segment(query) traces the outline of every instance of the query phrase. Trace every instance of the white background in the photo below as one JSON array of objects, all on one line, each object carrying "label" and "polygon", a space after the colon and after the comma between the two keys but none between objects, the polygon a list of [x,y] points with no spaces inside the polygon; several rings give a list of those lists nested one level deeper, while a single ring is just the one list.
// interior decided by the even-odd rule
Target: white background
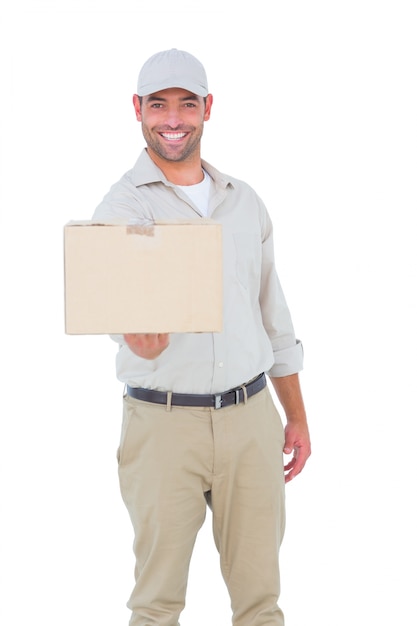
[{"label": "white background", "polygon": [[[2,3],[0,33],[1,89],[1,413],[0,622],[6,626],[40,623],[44,626],[125,625],[130,614],[124,606],[134,581],[130,523],[119,494],[115,455],[119,436],[122,388],[114,373],[115,346],[108,338],[65,336],[63,313],[63,226],[69,219],[88,219],[112,183],[133,165],[144,143],[130,103],[141,64],[155,51],[175,47],[191,51],[205,64],[215,105],[203,139],[203,156],[217,167],[252,184],[268,206],[274,222],[278,269],[305,352],[305,369],[301,376],[313,440],[313,454],[304,472],[287,489],[288,525],[282,553],[282,604],[289,626],[389,626],[415,623],[416,545],[416,464],[415,460],[416,384],[416,197],[416,27],[412,1],[357,0],[219,1],[13,0]],[[194,554],[183,626],[229,625],[229,603],[219,571],[208,515]]]}]

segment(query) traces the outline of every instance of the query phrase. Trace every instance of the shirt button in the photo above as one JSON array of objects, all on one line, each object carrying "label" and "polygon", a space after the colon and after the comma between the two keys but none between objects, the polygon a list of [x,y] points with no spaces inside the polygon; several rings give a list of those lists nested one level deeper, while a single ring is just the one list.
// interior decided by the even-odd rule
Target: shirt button
[{"label": "shirt button", "polygon": [[219,362],[218,366],[221,368],[225,365],[224,364],[223,362]]}]

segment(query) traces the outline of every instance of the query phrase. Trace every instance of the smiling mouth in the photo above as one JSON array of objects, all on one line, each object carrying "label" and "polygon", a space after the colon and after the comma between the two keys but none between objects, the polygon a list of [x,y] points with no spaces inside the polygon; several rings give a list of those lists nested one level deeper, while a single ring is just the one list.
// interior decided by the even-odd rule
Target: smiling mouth
[{"label": "smiling mouth", "polygon": [[170,133],[164,132],[159,134],[161,135],[161,136],[169,141],[177,141],[183,138],[188,134],[184,132],[180,132]]}]

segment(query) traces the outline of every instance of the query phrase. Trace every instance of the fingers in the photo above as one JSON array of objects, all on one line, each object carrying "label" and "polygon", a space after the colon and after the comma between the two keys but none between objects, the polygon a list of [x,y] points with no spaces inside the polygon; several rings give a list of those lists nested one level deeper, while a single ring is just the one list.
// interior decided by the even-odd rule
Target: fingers
[{"label": "fingers", "polygon": [[309,435],[306,425],[296,426],[292,424],[288,424],[286,428],[286,437],[283,451],[287,456],[292,454],[292,458],[284,465],[285,481],[287,483],[294,479],[303,469],[311,453],[311,447]]},{"label": "fingers", "polygon": [[306,454],[304,450],[294,446],[293,455],[289,462],[284,466],[285,478],[285,482],[287,483],[294,479],[303,469],[308,458],[309,454]]}]

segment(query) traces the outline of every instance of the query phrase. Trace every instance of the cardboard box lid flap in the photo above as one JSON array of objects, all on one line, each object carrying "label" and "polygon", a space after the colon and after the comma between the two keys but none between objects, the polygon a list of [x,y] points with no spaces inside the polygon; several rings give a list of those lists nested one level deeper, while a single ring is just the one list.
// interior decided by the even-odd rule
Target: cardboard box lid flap
[{"label": "cardboard box lid flap", "polygon": [[100,220],[70,220],[64,227],[89,226],[120,226],[153,225],[194,225],[192,226],[217,224],[218,222],[209,218],[184,219],[162,220],[153,220],[137,218],[138,219],[126,219]]}]

